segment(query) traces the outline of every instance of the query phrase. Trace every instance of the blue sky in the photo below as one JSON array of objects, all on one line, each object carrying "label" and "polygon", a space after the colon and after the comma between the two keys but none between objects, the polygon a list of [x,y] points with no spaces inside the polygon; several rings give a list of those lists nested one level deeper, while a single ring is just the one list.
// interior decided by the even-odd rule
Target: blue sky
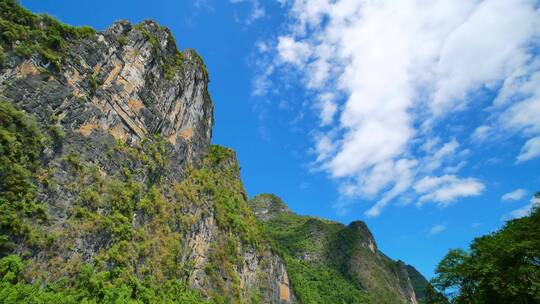
[{"label": "blue sky", "polygon": [[82,1],[58,0],[54,1],[22,0],[22,5],[35,12],[45,12],[71,25],[89,25],[101,30],[120,18],[137,23],[144,19],[153,19],[172,30],[180,48],[195,48],[205,60],[211,77],[210,91],[215,107],[214,142],[237,150],[244,183],[250,196],[264,192],[277,193],[297,213],[325,217],[345,223],[358,219],[366,221],[373,232],[380,248],[391,257],[413,265],[430,278],[437,263],[450,248],[465,247],[475,237],[495,230],[504,224],[504,219],[525,215],[534,192],[540,190],[540,61],[538,54],[540,33],[539,2],[526,0],[446,1],[400,1],[347,1],[301,0],[292,1],[222,0],[174,1],[170,0]]}]

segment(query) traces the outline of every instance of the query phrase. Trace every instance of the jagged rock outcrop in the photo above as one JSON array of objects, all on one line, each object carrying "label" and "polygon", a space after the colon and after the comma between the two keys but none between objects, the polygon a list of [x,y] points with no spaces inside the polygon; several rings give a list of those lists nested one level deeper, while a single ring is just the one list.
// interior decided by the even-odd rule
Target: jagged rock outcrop
[{"label": "jagged rock outcrop", "polygon": [[406,265],[407,274],[410,280],[412,286],[415,292],[416,297],[421,300],[427,298],[427,292],[431,286],[429,281],[414,267],[410,265]]},{"label": "jagged rock outcrop", "polygon": [[[131,297],[139,297],[141,286],[154,290],[185,282],[204,298],[229,303],[291,303],[294,299],[282,259],[274,253],[257,229],[255,219],[248,206],[234,151],[210,145],[213,122],[213,107],[208,91],[208,74],[201,58],[192,50],[179,51],[169,30],[149,20],[136,25],[121,20],[102,32],[66,26],[49,17],[32,15],[12,0],[0,0],[0,27],[0,142],[10,144],[2,153],[15,151],[7,160],[19,171],[1,170],[1,178],[16,173],[31,187],[22,195],[12,194],[9,189],[18,181],[0,180],[0,209],[9,214],[0,214],[0,257],[13,253],[24,259],[23,279],[27,282],[53,283],[66,278],[74,284],[89,264],[94,276],[131,284]],[[29,142],[28,135],[37,138],[33,152],[37,157],[28,158],[15,150]],[[93,300],[102,301],[102,293]]]},{"label": "jagged rock outcrop", "polygon": [[130,143],[140,142],[149,135],[160,134],[179,150],[186,149],[185,161],[192,163],[200,159],[210,142],[213,122],[213,107],[207,90],[208,76],[203,62],[193,50],[179,52],[170,31],[149,20],[133,26],[126,21],[119,21],[103,32],[93,34],[86,38],[75,41],[65,41],[68,45],[62,55],[62,61],[58,71],[51,67],[51,62],[35,53],[28,57],[10,56],[8,51],[3,61],[0,88],[4,99],[10,100],[26,111],[37,116],[40,121],[48,121],[52,117],[72,137],[76,136],[89,137],[94,133],[104,132],[123,142]]},{"label": "jagged rock outcrop", "polygon": [[338,235],[337,241],[335,242],[336,248],[335,260],[338,267],[345,270],[348,275],[359,281],[362,286],[371,294],[374,301],[378,303],[408,303],[417,304],[418,300],[407,272],[405,264],[401,261],[393,261],[385,255],[379,250],[373,237],[366,224],[361,221],[354,221],[344,228]]},{"label": "jagged rock outcrop", "polygon": [[[423,297],[423,290],[426,281],[418,272],[412,273],[412,268],[400,261],[393,261],[379,250],[372,234],[365,223],[361,221],[355,221],[346,226],[342,224],[314,217],[300,216],[291,212],[279,197],[272,194],[263,194],[254,197],[250,202],[252,209],[265,228],[265,232],[276,242],[281,254],[289,256],[289,264],[299,260],[314,268],[325,267],[326,271],[334,271],[357,289],[366,292],[372,303],[406,303],[417,304]],[[296,286],[294,269],[289,269],[289,273],[292,278],[291,284],[297,293],[300,300],[310,299],[311,294],[324,291],[323,287],[316,291],[310,290],[304,294]],[[421,297],[417,295],[414,286],[418,290]]]}]

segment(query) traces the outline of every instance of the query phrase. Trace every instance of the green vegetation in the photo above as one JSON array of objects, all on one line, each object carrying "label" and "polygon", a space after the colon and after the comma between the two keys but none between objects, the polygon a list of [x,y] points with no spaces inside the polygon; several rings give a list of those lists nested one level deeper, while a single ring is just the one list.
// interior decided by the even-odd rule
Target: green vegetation
[{"label": "green vegetation", "polygon": [[427,296],[427,294],[431,292],[431,296],[432,298],[437,295],[435,294],[433,288],[431,285],[414,267],[407,265],[407,272],[414,290],[417,298],[420,304],[424,304]]},{"label": "green vegetation", "polygon": [[5,53],[3,48],[0,44],[0,67],[2,67],[4,63],[5,59]]},{"label": "green vegetation", "polygon": [[92,93],[95,93],[98,87],[99,86],[97,81],[94,76],[90,74],[88,77],[88,81],[90,89]]},{"label": "green vegetation", "polygon": [[53,283],[49,283],[44,286],[39,282],[31,283],[24,281],[23,276],[24,264],[18,256],[11,255],[0,259],[0,302],[5,304],[56,303],[68,304],[83,303],[127,303],[131,304],[142,303],[179,303],[186,304],[209,303],[197,292],[188,288],[185,282],[177,280],[170,280],[163,283],[157,284],[151,276],[147,276],[142,280],[125,273],[118,269],[107,271],[97,272],[92,265],[85,265],[75,278],[63,278]]},{"label": "green vegetation", "polygon": [[[274,246],[278,248],[279,251],[291,254],[296,254],[306,252],[311,252],[320,255],[324,258],[326,253],[322,247],[324,242],[329,242],[325,238],[327,234],[337,233],[343,226],[339,224],[324,220],[310,217],[304,217],[291,213],[279,213],[270,221],[263,224],[265,234],[269,236],[273,242]],[[307,238],[306,235],[312,235],[318,231],[322,231],[319,241],[315,238]]]},{"label": "green vegetation", "polygon": [[[376,250],[372,235],[365,223],[358,221],[346,226],[342,224],[314,217],[300,216],[290,212],[280,198],[270,194],[261,194],[252,199],[250,203],[255,213],[259,216],[261,229],[270,240],[275,251],[285,258],[291,284],[296,296],[304,303],[385,303],[389,304],[404,303],[408,302],[409,278],[406,265],[400,261],[393,261]],[[421,281],[422,276],[418,272],[414,287],[424,290],[428,283],[425,279]]]},{"label": "green vegetation", "polygon": [[[180,260],[183,231],[187,231],[197,220],[191,210],[213,209],[218,226],[228,233],[214,247],[206,269],[213,284],[223,290],[209,295],[214,303],[242,303],[240,283],[235,271],[242,262],[240,258],[241,243],[260,249],[261,235],[245,199],[245,193],[239,178],[239,169],[231,150],[215,146],[211,147],[202,168],[190,171],[184,180],[169,185],[161,179],[170,163],[168,154],[170,143],[158,135],[145,139],[140,145],[128,146],[118,141],[108,155],[118,160],[121,169],[117,175],[104,174],[99,166],[76,152],[65,153],[59,164],[72,178],[64,185],[58,185],[55,179],[55,167],[40,167],[41,152],[51,141],[32,117],[4,102],[0,104],[0,195],[1,255],[5,257],[0,261],[0,302],[5,303],[156,303],[204,303],[202,296],[186,287],[186,280],[192,266]],[[67,210],[67,218],[62,231],[50,226],[47,209],[36,200],[38,184],[46,190],[62,188],[76,199]],[[78,253],[69,255],[78,246],[76,240],[91,243],[101,243],[99,251],[91,264],[85,264]],[[39,248],[41,260],[35,260],[31,252],[20,257],[5,255],[11,253],[16,243],[28,248]],[[216,203],[200,209],[192,205],[201,207],[208,201]]]},{"label": "green vegetation", "polygon": [[47,220],[45,207],[36,200],[37,189],[34,183],[37,174],[41,152],[45,144],[45,137],[39,129],[36,123],[22,112],[17,110],[7,103],[0,101],[0,232],[0,256],[11,250],[16,239],[26,239],[30,245],[35,246],[46,241],[40,229],[35,228],[36,224],[42,224]]},{"label": "green vegetation", "polygon": [[1,58],[3,52],[13,52],[22,57],[28,57],[34,54],[39,54],[44,59],[48,61],[58,70],[60,70],[62,57],[68,47],[68,40],[77,40],[92,36],[96,32],[88,27],[82,27],[76,28],[61,23],[49,16],[45,15],[35,15],[23,8],[14,0],[0,0],[0,45],[4,51],[0,52]]},{"label": "green vegetation", "polygon": [[[294,296],[302,303],[373,303],[388,294],[381,292],[372,297],[372,290],[345,268],[359,268],[367,264],[347,264],[354,256],[370,263],[365,269],[382,268],[385,276],[375,274],[371,280],[384,291],[397,287],[386,282],[394,279],[403,266],[376,254],[361,244],[364,234],[344,234],[344,225],[316,218],[298,216],[286,211],[283,203],[275,210],[278,214],[267,222],[258,222],[250,208],[240,177],[240,170],[233,151],[219,146],[211,146],[201,164],[194,169],[180,157],[179,164],[170,142],[159,134],[148,135],[141,143],[116,141],[99,131],[66,139],[59,117],[73,118],[69,112],[58,113],[59,118],[45,111],[46,120],[38,124],[33,117],[5,103],[0,104],[0,303],[206,303],[227,304],[262,303],[270,285],[258,284],[271,278],[266,272],[275,266],[268,249],[280,254],[286,264]],[[47,78],[61,70],[63,61],[75,43],[94,35],[90,28],[72,28],[44,15],[37,16],[20,7],[15,0],[0,0],[0,64],[13,63],[29,57],[50,62],[52,67],[39,71]],[[163,47],[163,32],[143,22],[136,27],[148,41],[157,60],[161,60],[161,72],[169,81],[181,73],[184,64],[189,64],[208,78],[206,67],[198,54],[191,50],[189,61],[178,51],[173,36],[167,31],[168,47]],[[238,270],[246,268],[246,261],[257,263],[254,277],[260,289],[248,290],[242,283]],[[102,83],[97,70],[85,80],[87,88],[94,93]],[[76,125],[89,117],[82,115],[69,122],[68,135],[73,135]],[[188,280],[196,270],[200,292],[190,289]],[[76,97],[76,107],[84,106],[86,96]],[[120,47],[130,42],[124,34],[119,36]],[[205,103],[211,103],[208,92],[204,92]],[[159,82],[163,77],[148,77]],[[161,129],[160,124],[150,129]],[[192,260],[190,253],[198,255]],[[387,304],[395,299],[388,297]]]},{"label": "green vegetation", "polygon": [[159,50],[160,49],[160,45],[158,41],[158,38],[154,35],[147,29],[143,23],[142,23],[135,26],[151,44],[155,50]]},{"label": "green vegetation", "polygon": [[189,183],[189,187],[201,194],[208,193],[214,198],[215,202],[214,216],[219,227],[228,232],[239,235],[243,243],[254,247],[260,250],[262,236],[258,228],[256,219],[253,215],[246,200],[246,194],[240,179],[239,172],[239,168],[232,150],[215,145],[210,147],[210,151],[204,161],[203,168],[193,171],[190,177],[185,183]]},{"label": "green vegetation", "polygon": [[209,76],[208,71],[204,62],[198,53],[194,50],[192,50],[192,54],[193,54],[196,61],[199,65],[201,68],[203,72],[203,76],[207,79],[209,80]]},{"label": "green vegetation", "polygon": [[335,267],[348,276],[366,290],[374,303],[383,304],[408,303],[403,294],[404,288],[407,288],[407,275],[404,263],[400,261],[394,261],[382,254],[369,247],[374,245],[373,237],[364,222],[357,221],[352,223],[340,232],[336,242],[333,243],[339,250],[333,249],[333,259]]},{"label": "green vegetation", "polygon": [[[437,290],[448,296],[451,303],[501,304],[506,303],[540,303],[540,210],[537,206],[529,216],[508,221],[502,229],[492,234],[480,237],[473,241],[468,252],[461,250],[451,250],[439,264],[436,271],[437,275],[432,281]],[[439,297],[431,298],[430,303],[444,303],[447,301]],[[540,199],[540,193],[536,193],[536,199]]]},{"label": "green vegetation", "polygon": [[[281,211],[284,206],[280,199],[274,196],[266,194],[255,198],[251,203],[256,209],[260,199],[268,199],[272,201],[271,205],[266,207],[272,214],[268,221],[261,221],[260,225],[265,234],[271,241],[273,248],[284,258],[292,287],[296,296],[304,304],[318,303],[371,303],[369,297],[366,292],[361,290],[353,281],[327,262],[327,249],[344,225],[333,222],[311,217],[299,216],[293,213]],[[305,262],[301,257],[302,255],[311,256],[312,262]]]},{"label": "green vegetation", "polygon": [[320,264],[309,264],[299,259],[286,256],[285,260],[294,292],[302,303],[309,304],[319,304],[334,303],[338,304],[359,303],[370,303],[368,295],[360,290],[339,272],[330,267]]},{"label": "green vegetation", "polygon": [[[169,45],[173,46],[174,51],[173,55],[162,56],[163,60],[162,65],[163,72],[167,80],[172,80],[175,76],[179,69],[182,65],[184,59],[182,53],[178,49],[176,45],[174,38],[168,29],[164,28],[159,28],[162,30],[167,32],[168,44]],[[135,26],[150,43],[152,45],[154,52],[159,53],[163,51],[159,42],[159,38],[157,37],[147,28],[145,23],[142,23]],[[123,44],[121,39],[119,43]]]}]

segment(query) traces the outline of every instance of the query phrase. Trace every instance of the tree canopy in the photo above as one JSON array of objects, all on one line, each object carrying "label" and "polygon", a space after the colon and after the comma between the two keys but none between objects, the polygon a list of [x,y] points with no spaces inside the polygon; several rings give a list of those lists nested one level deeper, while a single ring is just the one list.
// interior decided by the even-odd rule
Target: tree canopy
[{"label": "tree canopy", "polygon": [[[508,221],[501,230],[475,239],[470,246],[470,250],[466,251],[458,249],[451,250],[439,264],[436,270],[436,276],[432,281],[433,286],[440,292],[446,295],[451,303],[499,304],[497,303],[540,303],[540,208],[535,204],[529,216]],[[430,303],[443,303],[447,300],[435,297],[431,298]],[[534,201],[540,200],[540,191],[535,196]]]}]

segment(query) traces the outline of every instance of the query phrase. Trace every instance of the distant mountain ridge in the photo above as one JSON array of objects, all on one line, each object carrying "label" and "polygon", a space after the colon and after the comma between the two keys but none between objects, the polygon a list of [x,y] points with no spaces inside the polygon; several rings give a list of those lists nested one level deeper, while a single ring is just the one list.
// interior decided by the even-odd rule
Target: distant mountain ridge
[{"label": "distant mountain ridge", "polygon": [[[413,267],[400,261],[394,261],[379,251],[373,236],[365,223],[361,221],[355,221],[346,226],[342,224],[315,217],[297,215],[290,211],[283,201],[274,194],[261,194],[250,200],[250,206],[261,223],[263,230],[270,238],[280,254],[285,257],[286,265],[299,263],[303,263],[307,268],[323,268],[334,273],[343,280],[343,284],[360,294],[364,292],[372,303],[421,303],[424,299],[424,290],[430,283]],[[291,283],[299,299],[307,303],[312,303],[317,297],[338,286],[317,286],[313,288],[297,288],[297,284],[305,284],[306,282],[298,283],[303,279],[301,274],[295,273],[293,269],[288,268]],[[350,294],[338,294],[342,301],[346,301]],[[310,279],[316,282],[317,276]]]}]

